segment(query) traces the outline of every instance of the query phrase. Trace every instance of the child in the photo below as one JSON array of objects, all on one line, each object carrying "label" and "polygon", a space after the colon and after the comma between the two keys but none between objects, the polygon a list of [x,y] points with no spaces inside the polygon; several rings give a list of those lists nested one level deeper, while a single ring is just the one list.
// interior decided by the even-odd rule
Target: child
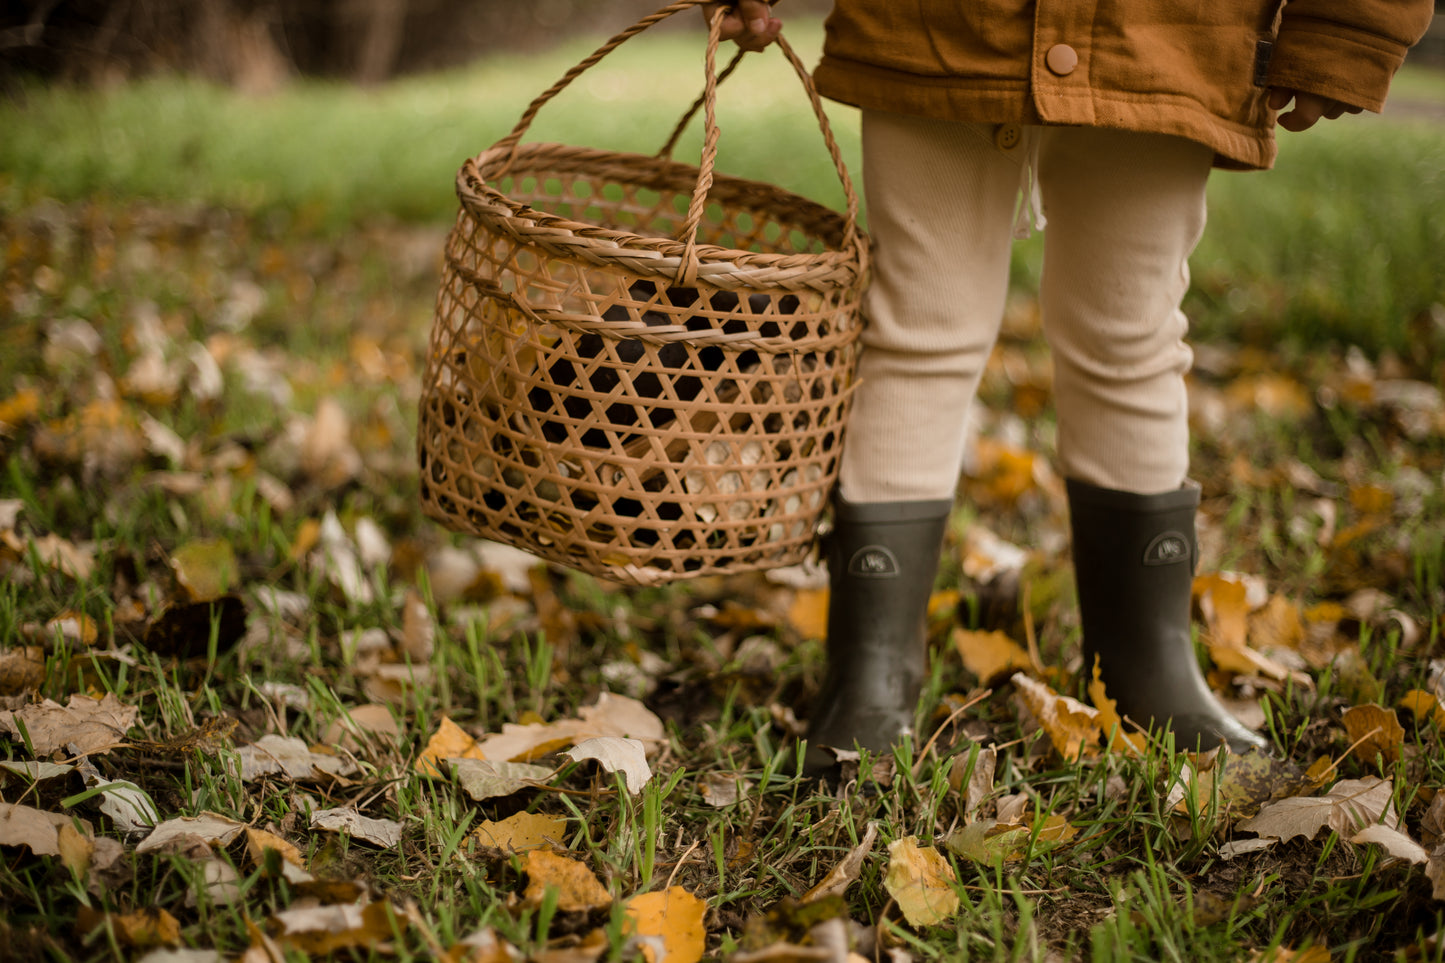
[{"label": "child", "polygon": [[[1432,19],[1433,0],[1225,0],[1208,4],[1130,0],[983,0],[971,3],[835,0],[815,81],[821,94],[862,109],[863,174],[874,254],[857,388],[835,503],[826,679],[809,727],[809,768],[820,772],[832,759],[819,746],[884,750],[909,734],[926,665],[923,621],[963,455],[965,419],[1003,316],[1011,237],[1047,220],[1040,298],[1044,329],[1054,359],[1059,461],[1066,479],[1086,670],[1098,660],[1105,686],[1122,714],[1143,725],[1170,726],[1180,749],[1228,743],[1236,752],[1267,745],[1217,703],[1200,673],[1189,634],[1198,486],[1189,481],[1186,375],[1192,359],[1180,304],[1188,286],[1187,260],[1205,225],[1205,183],[1211,168],[1266,169],[1275,160],[1274,124],[1299,132],[1326,118],[1382,108],[1391,77]],[[739,0],[725,15],[722,34],[750,50],[767,46],[782,27],[764,0]]]}]

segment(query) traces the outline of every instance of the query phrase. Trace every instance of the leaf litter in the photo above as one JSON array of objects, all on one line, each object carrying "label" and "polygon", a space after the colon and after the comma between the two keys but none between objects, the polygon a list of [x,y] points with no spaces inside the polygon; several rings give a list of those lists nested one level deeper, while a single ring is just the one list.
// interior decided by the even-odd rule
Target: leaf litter
[{"label": "leaf litter", "polygon": [[[1179,757],[1169,769],[1071,653],[1075,642],[1060,483],[1037,444],[1048,381],[1031,341],[1006,335],[990,365],[965,480],[967,529],[952,531],[928,625],[944,687],[911,770],[875,760],[876,794],[855,782],[784,802],[763,757],[800,733],[828,607],[822,569],[700,581],[679,592],[634,592],[558,572],[514,548],[442,537],[416,512],[410,433],[434,279],[428,273],[368,287],[386,229],[342,241],[300,239],[222,211],[100,210],[81,205],[0,221],[10,248],[5,289],[34,345],[0,382],[0,427],[14,478],[45,490],[0,497],[0,569],[18,625],[0,649],[0,731],[7,733],[0,849],[67,867],[93,891],[165,854],[196,863],[198,891],[85,919],[134,949],[173,945],[171,920],[195,943],[197,906],[208,900],[242,907],[247,929],[226,948],[248,960],[432,942],[430,915],[409,902],[434,879],[483,879],[493,925],[436,952],[450,959],[596,961],[614,948],[654,961],[688,963],[730,944],[740,960],[909,958],[889,926],[944,931],[973,911],[958,895],[1025,874],[1111,904],[1107,876],[1089,876],[1101,818],[1121,834],[1109,851],[1141,845],[1143,799],[1162,813],[1187,867],[1211,858],[1308,884],[1320,852],[1343,875],[1367,848],[1386,855],[1406,900],[1445,901],[1445,776],[1437,762],[1445,717],[1438,567],[1442,426],[1436,371],[1391,358],[1268,372],[1241,349],[1235,374],[1196,373],[1203,557],[1194,596],[1210,683],[1288,732],[1279,755]],[[291,905],[248,896],[237,866],[295,886]],[[1065,946],[1087,927],[1040,903],[1040,938]],[[233,797],[169,778],[181,770],[242,778]],[[77,250],[71,236],[100,251],[88,283],[56,269]],[[446,867],[415,862],[446,838],[460,841]],[[549,930],[525,932],[517,913],[557,910]],[[291,348],[304,317],[330,345]],[[1263,948],[1276,934],[1237,917],[1245,941]],[[1304,943],[1329,922],[1313,916],[1287,935]],[[1237,904],[1230,889],[1197,893]],[[626,925],[606,932],[613,905]]]}]

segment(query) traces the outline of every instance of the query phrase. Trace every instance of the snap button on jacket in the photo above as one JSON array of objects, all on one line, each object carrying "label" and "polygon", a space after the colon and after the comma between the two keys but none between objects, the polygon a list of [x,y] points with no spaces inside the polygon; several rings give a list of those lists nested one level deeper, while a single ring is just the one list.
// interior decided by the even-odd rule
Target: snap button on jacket
[{"label": "snap button on jacket", "polygon": [[1265,104],[1268,86],[1289,87],[1378,112],[1407,49],[1423,35],[1434,13],[1431,0],[1103,0],[837,0],[827,21],[824,54],[814,76],[823,95],[856,106],[964,122],[1083,125],[1179,135],[1212,147],[1217,167],[1269,168],[1275,159],[1274,117]]}]

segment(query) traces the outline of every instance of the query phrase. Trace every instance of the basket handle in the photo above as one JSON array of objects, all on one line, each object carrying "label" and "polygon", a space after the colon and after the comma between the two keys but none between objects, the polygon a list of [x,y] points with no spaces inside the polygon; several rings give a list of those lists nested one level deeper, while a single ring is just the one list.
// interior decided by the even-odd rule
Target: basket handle
[{"label": "basket handle", "polygon": [[[688,110],[659,155],[667,156],[682,130],[701,104],[704,110],[705,132],[697,182],[689,206],[687,217],[677,238],[686,244],[675,283],[691,286],[698,274],[697,233],[712,183],[719,134],[715,114],[716,89],[720,79],[716,70],[716,58],[724,9],[720,7],[710,19],[705,61],[706,80],[703,94]],[[678,12],[701,4],[707,0],[675,0],[666,6],[642,18],[610,39],[533,100],[510,133],[495,143],[494,148],[509,148],[509,155],[497,175],[504,176],[510,168],[520,141],[542,108],[583,73],[628,39]],[[862,251],[857,227],[858,199],[818,93],[806,68],[781,34],[776,42],[794,69],[807,95],[845,195],[844,248]],[[741,58],[741,51],[723,73],[726,78]]]}]

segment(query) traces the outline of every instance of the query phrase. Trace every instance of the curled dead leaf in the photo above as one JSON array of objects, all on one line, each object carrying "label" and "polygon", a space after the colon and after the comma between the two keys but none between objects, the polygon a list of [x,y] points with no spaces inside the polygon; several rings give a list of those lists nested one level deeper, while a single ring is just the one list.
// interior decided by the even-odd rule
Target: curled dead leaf
[{"label": "curled dead leaf", "polygon": [[926,926],[938,924],[952,917],[960,907],[960,899],[955,889],[956,877],[952,867],[934,847],[919,847],[916,837],[909,836],[895,841],[889,845],[889,862],[884,882],[885,888],[898,905],[906,920],[913,926]]}]

